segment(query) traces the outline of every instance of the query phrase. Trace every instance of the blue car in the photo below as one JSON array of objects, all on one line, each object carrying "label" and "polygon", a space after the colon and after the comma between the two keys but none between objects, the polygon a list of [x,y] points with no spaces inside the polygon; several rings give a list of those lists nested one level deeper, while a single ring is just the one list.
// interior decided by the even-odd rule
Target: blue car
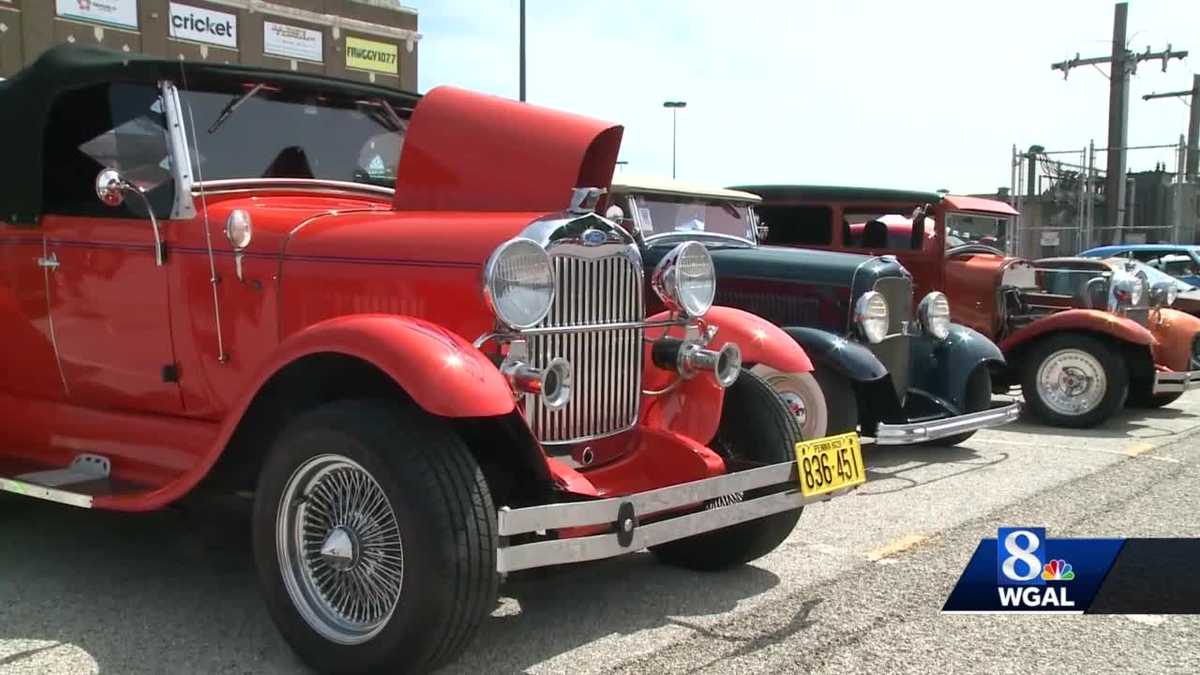
[{"label": "blue car", "polygon": [[1152,267],[1192,285],[1200,286],[1200,246],[1164,244],[1129,244],[1097,247],[1080,253],[1081,257],[1098,258],[1109,258],[1118,257],[1129,258],[1143,262]]}]

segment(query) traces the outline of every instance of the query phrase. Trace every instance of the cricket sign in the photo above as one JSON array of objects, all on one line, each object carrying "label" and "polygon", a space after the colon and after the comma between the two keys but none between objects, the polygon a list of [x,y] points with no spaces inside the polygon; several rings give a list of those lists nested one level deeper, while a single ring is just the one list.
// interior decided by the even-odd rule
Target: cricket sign
[{"label": "cricket sign", "polygon": [[346,36],[345,55],[347,68],[398,75],[399,50],[397,45],[348,36]]}]

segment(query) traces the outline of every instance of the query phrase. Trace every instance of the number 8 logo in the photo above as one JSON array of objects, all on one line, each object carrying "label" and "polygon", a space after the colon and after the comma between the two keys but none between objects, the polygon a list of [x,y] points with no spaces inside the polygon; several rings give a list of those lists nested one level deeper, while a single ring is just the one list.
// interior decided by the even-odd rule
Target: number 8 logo
[{"label": "number 8 logo", "polygon": [[[1016,581],[1029,581],[1038,577],[1042,570],[1042,562],[1034,553],[1039,550],[1042,542],[1034,532],[1027,530],[1016,530],[1008,533],[1003,542],[1004,549],[1010,555],[1002,561],[1001,569],[1006,578]],[[1017,574],[1017,561],[1024,564],[1026,570],[1024,574]],[[1019,545],[1018,538],[1024,538],[1024,546]]]}]

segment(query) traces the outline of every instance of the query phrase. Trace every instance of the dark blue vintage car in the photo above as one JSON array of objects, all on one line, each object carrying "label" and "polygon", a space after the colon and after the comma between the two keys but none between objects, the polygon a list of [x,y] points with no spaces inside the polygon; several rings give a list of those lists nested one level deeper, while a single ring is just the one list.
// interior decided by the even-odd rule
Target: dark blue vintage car
[{"label": "dark blue vintage car", "polygon": [[912,275],[892,256],[874,256],[758,245],[756,205],[760,199],[751,193],[690,185],[676,181],[615,175],[607,214],[622,221],[638,238],[648,270],[682,240],[703,242],[714,260],[718,276],[717,302],[751,311],[776,323],[806,349],[816,368],[814,375],[778,373],[760,366],[755,369],[784,396],[797,416],[807,439],[855,430],[883,445],[935,442],[941,446],[961,443],[979,429],[1016,420],[1018,403],[992,407],[991,371],[1004,365],[1002,353],[986,337],[967,327],[951,323],[948,303],[942,293],[930,293],[921,303],[914,303]]}]

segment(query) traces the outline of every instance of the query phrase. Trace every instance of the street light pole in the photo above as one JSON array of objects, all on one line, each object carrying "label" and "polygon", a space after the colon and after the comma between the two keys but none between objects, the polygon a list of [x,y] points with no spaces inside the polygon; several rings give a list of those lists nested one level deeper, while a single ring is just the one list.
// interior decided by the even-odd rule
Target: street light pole
[{"label": "street light pole", "polygon": [[520,0],[519,58],[519,100],[522,102],[526,101],[526,54],[525,41],[526,23],[525,0]]},{"label": "street light pole", "polygon": [[676,151],[677,129],[677,113],[679,109],[683,108],[687,105],[685,101],[664,101],[663,107],[671,109],[672,113],[672,179],[676,179]]}]

